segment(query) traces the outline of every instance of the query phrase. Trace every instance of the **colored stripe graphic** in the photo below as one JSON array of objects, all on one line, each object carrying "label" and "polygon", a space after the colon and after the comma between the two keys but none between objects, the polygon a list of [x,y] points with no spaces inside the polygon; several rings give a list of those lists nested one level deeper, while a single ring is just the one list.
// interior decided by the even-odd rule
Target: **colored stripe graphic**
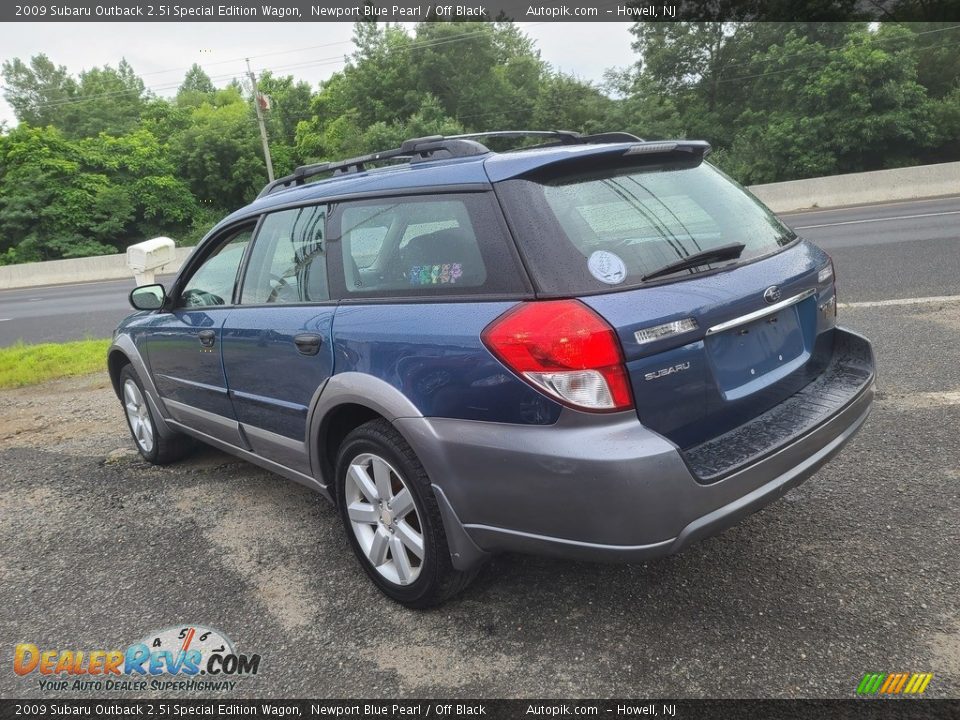
[{"label": "colored stripe graphic", "polygon": [[859,694],[872,694],[876,691],[875,684],[878,688],[879,682],[883,676],[877,673],[866,673],[863,677],[856,691]]},{"label": "colored stripe graphic", "polygon": [[933,677],[933,673],[865,673],[855,691],[860,695],[885,694],[889,695],[898,694],[923,694]]},{"label": "colored stripe graphic", "polygon": [[885,680],[879,691],[880,694],[885,694],[889,692],[891,687],[895,682],[899,675],[891,673],[887,675]]}]

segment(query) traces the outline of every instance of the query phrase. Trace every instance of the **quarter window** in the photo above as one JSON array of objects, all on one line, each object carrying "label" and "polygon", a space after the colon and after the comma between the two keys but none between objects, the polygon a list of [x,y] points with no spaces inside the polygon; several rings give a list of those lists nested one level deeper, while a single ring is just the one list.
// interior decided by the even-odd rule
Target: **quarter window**
[{"label": "quarter window", "polygon": [[[490,268],[500,263],[508,276],[515,270],[508,255],[504,258],[504,244],[498,227],[489,219],[487,199],[480,197],[435,197],[429,198],[405,198],[345,206],[340,216],[344,284],[348,295],[370,294],[385,295],[457,294],[479,288],[487,289],[493,280]],[[482,225],[488,230],[481,245],[479,230]],[[504,281],[516,287],[517,278],[508,278]]]},{"label": "quarter window", "polygon": [[242,290],[241,304],[270,304],[316,302],[328,299],[324,233],[326,206],[311,206],[271,213],[264,218],[253,247]]}]

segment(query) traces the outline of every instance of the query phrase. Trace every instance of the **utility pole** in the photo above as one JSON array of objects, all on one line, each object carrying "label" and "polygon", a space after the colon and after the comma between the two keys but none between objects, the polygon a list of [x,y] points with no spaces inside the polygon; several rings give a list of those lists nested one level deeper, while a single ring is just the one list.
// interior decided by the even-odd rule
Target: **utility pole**
[{"label": "utility pole", "polygon": [[268,178],[270,182],[274,182],[274,173],[262,108],[260,102],[260,96],[255,75],[250,66],[249,58],[246,58],[248,73],[252,86],[254,103],[261,137],[264,156],[267,170]]}]

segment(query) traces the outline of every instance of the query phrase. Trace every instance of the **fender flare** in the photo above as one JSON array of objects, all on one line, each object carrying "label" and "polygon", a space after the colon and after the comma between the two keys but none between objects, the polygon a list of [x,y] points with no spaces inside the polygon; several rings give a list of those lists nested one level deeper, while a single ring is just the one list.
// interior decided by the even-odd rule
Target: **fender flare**
[{"label": "fender flare", "polygon": [[396,426],[395,420],[402,417],[423,417],[422,413],[399,389],[387,382],[368,374],[359,372],[343,372],[332,376],[319,388],[312,401],[307,420],[307,447],[312,475],[325,486],[330,484],[324,470],[326,461],[332,463],[332,459],[327,459],[322,456],[330,415],[343,405],[357,405],[368,409],[382,416]]},{"label": "fender flare", "polygon": [[[308,421],[308,437],[311,469],[313,476],[329,488],[324,469],[331,459],[320,457],[325,443],[328,420],[336,409],[345,405],[357,405],[368,409],[387,419],[411,446],[423,463],[430,454],[419,451],[417,439],[411,437],[397,420],[404,418],[423,419],[423,414],[399,389],[383,380],[361,372],[345,372],[331,377],[318,391],[312,403]],[[490,556],[475,545],[463,527],[441,487],[433,484],[449,546],[451,561],[456,568],[468,572],[483,563]],[[432,469],[425,465],[429,475]]]},{"label": "fender flare", "polygon": [[115,377],[112,371],[111,359],[118,355],[122,355],[133,367],[142,383],[151,412],[156,421],[157,431],[165,438],[171,438],[178,434],[165,422],[169,415],[162,401],[146,364],[135,344],[130,336],[126,334],[117,335],[107,352],[108,366],[112,385],[116,394],[120,398],[119,376]]}]

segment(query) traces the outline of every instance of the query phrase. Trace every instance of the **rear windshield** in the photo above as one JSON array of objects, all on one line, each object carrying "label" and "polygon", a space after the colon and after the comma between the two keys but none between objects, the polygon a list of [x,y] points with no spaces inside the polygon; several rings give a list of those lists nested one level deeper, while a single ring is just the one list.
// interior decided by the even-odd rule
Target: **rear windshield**
[{"label": "rear windshield", "polygon": [[[795,238],[794,234],[750,194],[717,169],[703,163],[695,168],[648,170],[632,168],[590,172],[543,178],[510,180],[500,184],[499,191],[519,235],[518,240],[530,268],[544,293],[573,294],[641,285],[644,276],[697,253],[737,242],[746,245],[736,264],[772,253]],[[703,270],[732,264],[728,260],[670,274],[666,280],[682,279]]]}]

